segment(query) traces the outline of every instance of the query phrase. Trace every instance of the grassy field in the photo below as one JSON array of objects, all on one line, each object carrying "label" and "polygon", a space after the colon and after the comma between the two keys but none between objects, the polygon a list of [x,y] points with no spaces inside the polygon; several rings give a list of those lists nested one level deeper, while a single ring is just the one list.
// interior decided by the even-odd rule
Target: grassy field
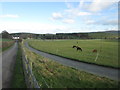
[{"label": "grassy field", "polygon": [[115,33],[111,32],[113,33],[109,32],[104,33],[106,32],[97,32],[95,33],[89,33],[89,37],[94,38],[99,38],[103,39],[108,38],[115,38],[119,37],[118,34],[118,32],[113,32]]},{"label": "grassy field", "polygon": [[[33,40],[29,41],[29,45],[34,48],[42,51],[50,53],[72,59],[86,62],[93,63],[97,64],[102,65],[113,67],[120,67],[120,65],[118,65],[118,44],[117,40],[103,40],[98,39],[94,40],[43,40],[45,41],[41,40]],[[83,49],[82,53],[81,51],[76,51],[76,49],[72,48],[73,45],[77,45],[81,47]],[[97,49],[98,52],[97,53],[93,53],[92,51],[93,49]]]},{"label": "grassy field", "polygon": [[11,47],[14,43],[14,41],[10,39],[0,39],[0,52],[3,51],[4,51]]},{"label": "grassy field", "polygon": [[[49,59],[36,54],[32,52],[26,48],[24,46],[25,53],[27,57],[28,61],[29,59],[29,64],[31,65],[33,72],[38,82],[42,89],[43,88],[117,88],[118,86],[118,85],[117,81],[115,81],[102,77],[96,76],[92,74],[87,73],[83,71],[80,71],[76,69],[70,67],[64,66],[54,61]],[[32,66],[31,63],[34,63]]]},{"label": "grassy field", "polygon": [[22,63],[22,53],[21,48],[19,43],[17,55],[16,62],[14,69],[14,71],[12,81],[11,87],[14,88],[26,88],[25,78],[24,75]]}]

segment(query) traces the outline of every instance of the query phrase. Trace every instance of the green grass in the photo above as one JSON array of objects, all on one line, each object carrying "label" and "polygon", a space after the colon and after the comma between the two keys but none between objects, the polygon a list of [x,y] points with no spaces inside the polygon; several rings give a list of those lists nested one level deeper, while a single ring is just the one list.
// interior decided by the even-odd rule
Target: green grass
[{"label": "green grass", "polygon": [[[70,67],[64,66],[54,61],[49,59],[36,54],[32,52],[26,48],[24,46],[25,53],[27,56],[28,61],[29,59],[29,64],[31,65],[33,72],[38,82],[42,89],[43,88],[117,88],[118,86],[118,85],[117,81],[115,81],[102,77],[97,76],[89,73],[83,72],[85,71],[80,71],[76,69]],[[32,66],[31,63],[34,63]]]},{"label": "green grass", "polygon": [[[91,40],[45,40],[46,41],[38,40],[33,40],[29,41],[29,45],[34,48],[42,51],[57,55],[72,59],[85,62],[93,63],[101,65],[113,67],[117,68],[120,67],[120,65],[118,65],[118,42],[114,40],[106,40],[98,39],[94,40],[95,39]],[[72,48],[73,45],[77,45],[81,47],[83,49],[82,53],[81,51],[76,51],[76,49]],[[92,51],[93,49],[97,49],[98,51],[98,56],[97,60],[95,60],[97,56],[97,53],[93,53]],[[76,42],[78,41],[78,45]]]},{"label": "green grass", "polygon": [[12,88],[28,88],[26,86],[24,74],[23,70],[22,61],[22,53],[20,45],[19,45],[17,54],[16,63],[14,69],[14,71],[12,83]]},{"label": "green grass", "polygon": [[13,44],[10,45],[6,47],[2,48],[2,52],[10,48]]},{"label": "green grass", "polygon": [[102,39],[107,38],[115,38],[119,37],[118,34],[119,33],[105,33],[101,32],[97,32],[95,33],[89,33],[89,36],[92,38],[104,38]]},{"label": "green grass", "polygon": [[3,39],[5,38],[1,39],[0,37],[0,41],[12,41],[12,39]]},{"label": "green grass", "polygon": [[2,52],[10,48],[14,43],[14,41],[10,39],[1,39],[0,37],[0,52]]}]

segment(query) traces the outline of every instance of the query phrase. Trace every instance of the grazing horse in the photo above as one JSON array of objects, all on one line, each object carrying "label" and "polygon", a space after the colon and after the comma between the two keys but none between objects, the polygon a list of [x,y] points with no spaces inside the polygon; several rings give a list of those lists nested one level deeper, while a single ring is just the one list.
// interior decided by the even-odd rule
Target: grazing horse
[{"label": "grazing horse", "polygon": [[74,48],[76,48],[76,46],[71,47]]},{"label": "grazing horse", "polygon": [[95,49],[91,52],[96,53],[98,51]]},{"label": "grazing horse", "polygon": [[82,51],[82,48],[81,48],[77,46],[76,45],[77,51],[80,50]]},{"label": "grazing horse", "polygon": [[76,51],[81,50],[82,52],[82,48],[81,48],[77,46],[73,46],[72,48],[76,48],[78,50]]}]

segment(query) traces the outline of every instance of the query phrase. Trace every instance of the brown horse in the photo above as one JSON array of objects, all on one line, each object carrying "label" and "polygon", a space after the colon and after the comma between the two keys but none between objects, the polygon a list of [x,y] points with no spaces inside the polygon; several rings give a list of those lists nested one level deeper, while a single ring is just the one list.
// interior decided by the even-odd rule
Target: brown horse
[{"label": "brown horse", "polygon": [[95,49],[91,52],[96,53],[98,51]]}]

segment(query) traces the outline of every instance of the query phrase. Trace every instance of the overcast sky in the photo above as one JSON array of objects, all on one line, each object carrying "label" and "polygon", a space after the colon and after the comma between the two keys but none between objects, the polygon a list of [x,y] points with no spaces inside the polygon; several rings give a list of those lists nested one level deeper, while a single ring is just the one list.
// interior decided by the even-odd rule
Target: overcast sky
[{"label": "overcast sky", "polygon": [[[41,34],[46,33],[63,33],[82,32],[90,32],[99,31],[114,30],[118,30],[118,0],[79,0],[75,2],[70,2],[67,0],[63,0],[59,2],[47,2],[49,1],[43,2],[29,2],[29,0],[26,1],[28,2],[13,2],[15,1],[9,2],[0,2],[0,32],[4,31],[2,30],[6,30],[10,33],[23,32],[37,33]],[[6,0],[8,1],[10,0]]]}]

